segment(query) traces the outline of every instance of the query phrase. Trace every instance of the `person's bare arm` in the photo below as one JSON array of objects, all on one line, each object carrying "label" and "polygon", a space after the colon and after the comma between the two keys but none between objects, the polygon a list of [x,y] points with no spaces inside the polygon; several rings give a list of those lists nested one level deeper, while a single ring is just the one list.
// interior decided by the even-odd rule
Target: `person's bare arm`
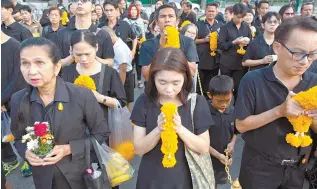
[{"label": "person's bare arm", "polygon": [[124,86],[126,79],[126,74],[127,64],[125,63],[123,63],[119,65],[120,72],[119,70],[119,72],[120,78]]},{"label": "person's bare arm", "polygon": [[96,60],[100,62],[101,63],[108,65],[109,67],[113,67],[113,64],[114,62],[112,58],[103,59],[98,57],[96,57]]}]

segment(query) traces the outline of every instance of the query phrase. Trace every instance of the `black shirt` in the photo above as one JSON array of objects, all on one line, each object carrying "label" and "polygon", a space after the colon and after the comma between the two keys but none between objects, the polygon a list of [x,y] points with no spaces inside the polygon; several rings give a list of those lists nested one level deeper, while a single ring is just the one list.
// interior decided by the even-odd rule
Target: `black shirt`
[{"label": "black shirt", "polygon": [[[273,69],[274,64],[269,65],[271,66],[249,72],[243,77],[240,83],[235,109],[235,119],[242,120],[252,115],[257,115],[269,110],[285,102],[285,100],[289,93],[289,91],[282,82],[278,80],[274,74]],[[259,152],[268,155],[282,159],[294,158],[305,153],[311,149],[309,148],[301,148],[297,149],[286,142],[285,138],[288,133],[293,133],[293,127],[290,123],[287,118],[283,117],[273,121],[264,126],[257,129],[248,131],[242,134],[242,136],[245,141],[246,145]],[[312,87],[317,85],[317,75],[311,72],[306,72],[302,75],[302,79],[297,86],[293,89],[294,93],[298,93],[302,91],[305,91]]]},{"label": "black shirt", "polygon": [[262,25],[262,21],[259,17],[258,15],[254,20],[254,25],[256,28],[258,33],[261,34],[264,32],[264,28],[263,30],[261,23]]},{"label": "black shirt", "polygon": [[[266,56],[269,55],[275,55],[274,51],[273,50],[273,42],[271,45],[267,44],[264,38],[264,36],[265,35],[261,34],[252,41],[249,44],[247,48],[246,53],[243,58],[243,62],[249,59],[253,60],[257,60],[262,59]],[[250,67],[250,70],[254,70],[257,69],[262,68],[268,65],[269,64],[261,64],[261,65]]]},{"label": "black shirt", "polygon": [[[130,24],[125,21],[121,20],[117,20],[117,22],[113,29],[118,37],[119,37],[128,45],[131,50],[132,48],[132,40],[136,38],[136,36],[133,31],[130,25]],[[104,26],[108,26],[108,21],[105,22],[100,24],[99,26],[100,28]]]},{"label": "black shirt", "polygon": [[[207,43],[197,44],[197,50],[199,58],[199,62],[198,67],[200,69],[204,69],[211,70],[215,69],[219,67],[219,61],[220,55],[217,51],[215,56],[211,56],[210,43],[206,42]],[[223,24],[216,20],[215,20],[213,25],[210,25],[207,20],[203,20],[205,21],[198,21],[196,25],[197,25],[198,31],[198,39],[203,39],[212,32],[219,32],[220,28]]]},{"label": "black shirt", "polygon": [[[140,50],[139,61],[139,65],[142,66],[146,66],[150,65],[156,53],[159,49],[160,44],[159,39],[160,41],[160,35],[157,36],[142,43]],[[196,46],[194,42],[191,38],[181,35],[180,36],[180,48],[186,57],[189,62],[197,62],[199,61],[197,53]]]},{"label": "black shirt", "polygon": [[[127,103],[125,91],[119,75],[117,71],[114,69],[110,67],[106,66],[104,77],[102,93],[100,94],[114,98],[116,98],[120,103],[122,107],[126,106]],[[76,64],[71,64],[73,65],[67,66],[62,70],[61,78],[62,76],[63,80],[69,82],[73,84],[76,79],[80,75],[76,69]],[[90,76],[94,81],[98,92],[100,76],[100,71],[99,73]],[[108,108],[105,104],[100,104],[100,105],[104,112],[104,116],[108,119]]]},{"label": "black shirt", "polygon": [[[111,38],[109,34],[109,33],[104,30],[97,29],[98,27],[94,25],[92,25],[87,29],[93,33],[97,33],[96,36],[98,43],[98,47],[97,56],[102,59],[113,58],[114,56],[113,46]],[[75,32],[77,31],[74,24],[73,24],[58,31],[57,36],[58,34],[58,45],[61,50],[62,56],[62,58],[67,58],[65,57],[69,56],[70,44],[71,35]]]},{"label": "black shirt", "polygon": [[[175,155],[177,162],[173,168],[165,169],[162,164],[163,154],[160,149],[162,144],[161,140],[159,140],[155,147],[150,151],[143,155],[140,165],[138,173],[137,185],[136,188],[141,189],[192,189],[191,176],[185,155],[184,142],[178,137],[178,149]],[[202,96],[197,95],[197,99],[194,114],[194,132],[192,125],[192,118],[190,110],[191,102],[190,100],[185,104],[178,107],[178,112],[181,118],[182,125],[190,131],[198,135],[199,135],[207,131],[214,123],[208,108],[208,104],[205,98]],[[157,118],[161,112],[160,108],[163,106],[158,103],[154,102],[143,94],[136,101],[131,115],[131,119],[134,124],[145,129],[147,134],[157,127]]]},{"label": "black shirt", "polygon": [[11,38],[6,42],[2,44],[1,45],[1,92],[1,105],[5,105],[8,109],[9,102],[13,93],[23,88],[25,82],[20,70],[20,54],[19,50],[20,44],[18,41],[13,38]]},{"label": "black shirt", "polygon": [[196,14],[193,12],[192,12],[187,15],[187,14],[183,12],[180,17],[179,27],[181,27],[182,23],[187,20],[194,24],[196,24]]},{"label": "black shirt", "polygon": [[60,25],[60,27],[55,31],[54,32],[51,26],[52,25],[47,25],[49,26],[45,26],[42,31],[42,35],[41,36],[52,41],[52,42],[56,43],[57,46],[58,44],[58,33],[57,35],[58,31],[59,31],[65,27]]},{"label": "black shirt", "polygon": [[[232,42],[239,37],[248,37],[251,41],[251,31],[248,25],[244,22],[242,22],[240,28],[238,29],[233,21],[231,21],[221,27],[220,30],[218,40],[219,49],[223,51],[222,52],[220,60],[220,64],[225,67],[232,70],[241,70],[243,69],[242,65],[242,61],[243,55],[237,54],[237,49],[240,49],[239,45],[234,45]],[[245,46],[244,49],[246,48]]]},{"label": "black shirt", "polygon": [[49,11],[48,13],[49,10],[48,9],[44,9],[42,15],[42,16],[39,22],[40,22],[41,25],[44,29],[45,26],[49,26],[50,25],[50,21],[48,17]]},{"label": "black shirt", "polygon": [[[234,134],[235,122],[233,114],[234,112],[234,108],[233,106],[229,106],[223,113],[220,112],[216,109],[210,104],[210,110],[212,117],[213,120],[215,124],[209,129],[210,141],[210,146],[212,147],[220,153],[224,154],[225,149],[227,149],[227,146],[231,141]],[[211,155],[214,170],[223,171],[224,171],[224,165],[216,158],[212,156]]]},{"label": "black shirt", "polygon": [[17,22],[13,22],[13,23],[7,26],[4,24],[1,25],[1,28],[4,33],[9,36],[14,38],[20,42],[21,42],[30,37],[33,37],[32,33],[26,27],[21,24]]},{"label": "black shirt", "polygon": [[317,74],[317,59],[316,62],[315,60],[309,68],[308,71],[310,71],[316,74]]},{"label": "black shirt", "polygon": [[[64,81],[59,77],[56,78],[56,87],[54,99],[49,105],[45,106],[40,96],[37,88],[24,89],[14,94],[11,101],[11,129],[16,141],[15,146],[21,157],[24,158],[25,154],[25,144],[21,144],[21,139],[25,132],[25,127],[33,125],[35,121],[44,122],[48,122],[50,126],[50,130],[54,137],[54,141],[56,145],[64,145],[69,144],[71,149],[71,154],[64,157],[54,165],[50,166],[33,166],[32,170],[35,188],[44,188],[48,189],[52,188],[52,183],[54,168],[57,168],[61,171],[68,182],[70,188],[83,189],[85,185],[82,178],[87,168],[85,165],[85,145],[88,129],[90,136],[94,136],[99,143],[104,142],[108,137],[110,133],[107,122],[97,101],[91,90],[80,87]],[[18,109],[22,103],[30,103],[30,111],[24,128],[18,123]],[[26,92],[30,92],[29,98],[24,98]],[[63,110],[58,109],[58,104],[62,104]]]},{"label": "black shirt", "polygon": [[218,22],[225,24],[226,22],[226,21],[222,12],[218,12],[218,13],[215,18]]}]

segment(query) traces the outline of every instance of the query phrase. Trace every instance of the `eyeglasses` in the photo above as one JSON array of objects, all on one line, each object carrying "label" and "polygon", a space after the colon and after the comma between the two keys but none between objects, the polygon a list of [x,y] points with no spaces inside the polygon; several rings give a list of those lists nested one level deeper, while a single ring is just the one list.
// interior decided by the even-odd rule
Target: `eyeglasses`
[{"label": "eyeglasses", "polygon": [[269,20],[265,22],[268,23],[270,25],[275,24],[273,25],[278,25],[279,23],[279,21],[275,20],[273,21]]},{"label": "eyeglasses", "polygon": [[313,61],[317,59],[317,52],[310,53],[300,52],[296,52],[291,50],[287,47],[281,42],[280,43],[281,45],[286,48],[289,52],[290,54],[291,52],[292,58],[296,61],[300,61],[304,59],[306,56],[309,61]]},{"label": "eyeglasses", "polygon": [[296,14],[294,13],[283,13],[288,16],[292,16]]}]

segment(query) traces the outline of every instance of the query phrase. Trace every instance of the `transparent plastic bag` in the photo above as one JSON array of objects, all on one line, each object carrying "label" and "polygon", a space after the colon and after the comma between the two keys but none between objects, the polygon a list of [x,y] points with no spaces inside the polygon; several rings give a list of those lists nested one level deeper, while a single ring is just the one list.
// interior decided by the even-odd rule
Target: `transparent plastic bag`
[{"label": "transparent plastic bag", "polygon": [[14,140],[14,136],[12,135],[10,127],[11,127],[11,119],[8,114],[7,112],[1,112],[1,138],[2,142],[13,142]]},{"label": "transparent plastic bag", "polygon": [[130,116],[131,114],[127,107],[122,108],[119,102],[117,101],[118,105],[113,108],[114,109],[109,108],[108,113],[109,125],[111,128],[110,143],[110,147],[121,154],[126,160],[131,161],[134,157],[135,153],[133,141],[133,128],[132,124],[130,120]]},{"label": "transparent plastic bag", "polygon": [[103,166],[105,166],[109,181],[112,187],[116,186],[131,179],[133,175],[134,171],[133,167],[131,166],[127,160],[125,160],[121,154],[115,151],[109,147],[104,143],[101,145],[98,144],[99,151],[101,156]]}]

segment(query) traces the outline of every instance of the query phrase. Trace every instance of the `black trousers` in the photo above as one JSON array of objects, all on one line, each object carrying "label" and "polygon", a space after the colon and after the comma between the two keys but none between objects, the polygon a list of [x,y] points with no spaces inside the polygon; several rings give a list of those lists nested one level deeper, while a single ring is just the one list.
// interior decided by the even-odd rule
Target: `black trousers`
[{"label": "black trousers", "polygon": [[141,81],[141,72],[142,66],[139,65],[139,48],[137,47],[135,56],[133,62],[134,66],[135,64],[137,75],[137,80],[140,81]]},{"label": "black trousers", "polygon": [[243,151],[242,159],[241,164],[239,181],[243,189],[302,189],[304,181],[304,168],[300,162],[291,166],[283,166],[275,161],[271,159],[266,158],[265,156],[260,154],[246,145],[245,144]]},{"label": "black trousers", "polygon": [[[218,75],[219,71],[219,68],[213,70],[199,69],[198,70],[200,79],[204,96],[207,97],[207,93],[209,88],[209,83],[212,78]],[[196,90],[198,94],[201,94],[198,78],[197,81]]]},{"label": "black trousers", "polygon": [[2,162],[7,163],[9,163],[15,161],[17,158],[16,154],[14,152],[10,143],[5,143],[1,142],[1,152],[2,156],[1,158]]},{"label": "black trousers", "polygon": [[245,73],[245,70],[244,69],[240,70],[232,70],[221,65],[220,68],[221,75],[226,75],[232,78],[234,82],[234,99],[237,99],[238,90],[240,82]]}]

